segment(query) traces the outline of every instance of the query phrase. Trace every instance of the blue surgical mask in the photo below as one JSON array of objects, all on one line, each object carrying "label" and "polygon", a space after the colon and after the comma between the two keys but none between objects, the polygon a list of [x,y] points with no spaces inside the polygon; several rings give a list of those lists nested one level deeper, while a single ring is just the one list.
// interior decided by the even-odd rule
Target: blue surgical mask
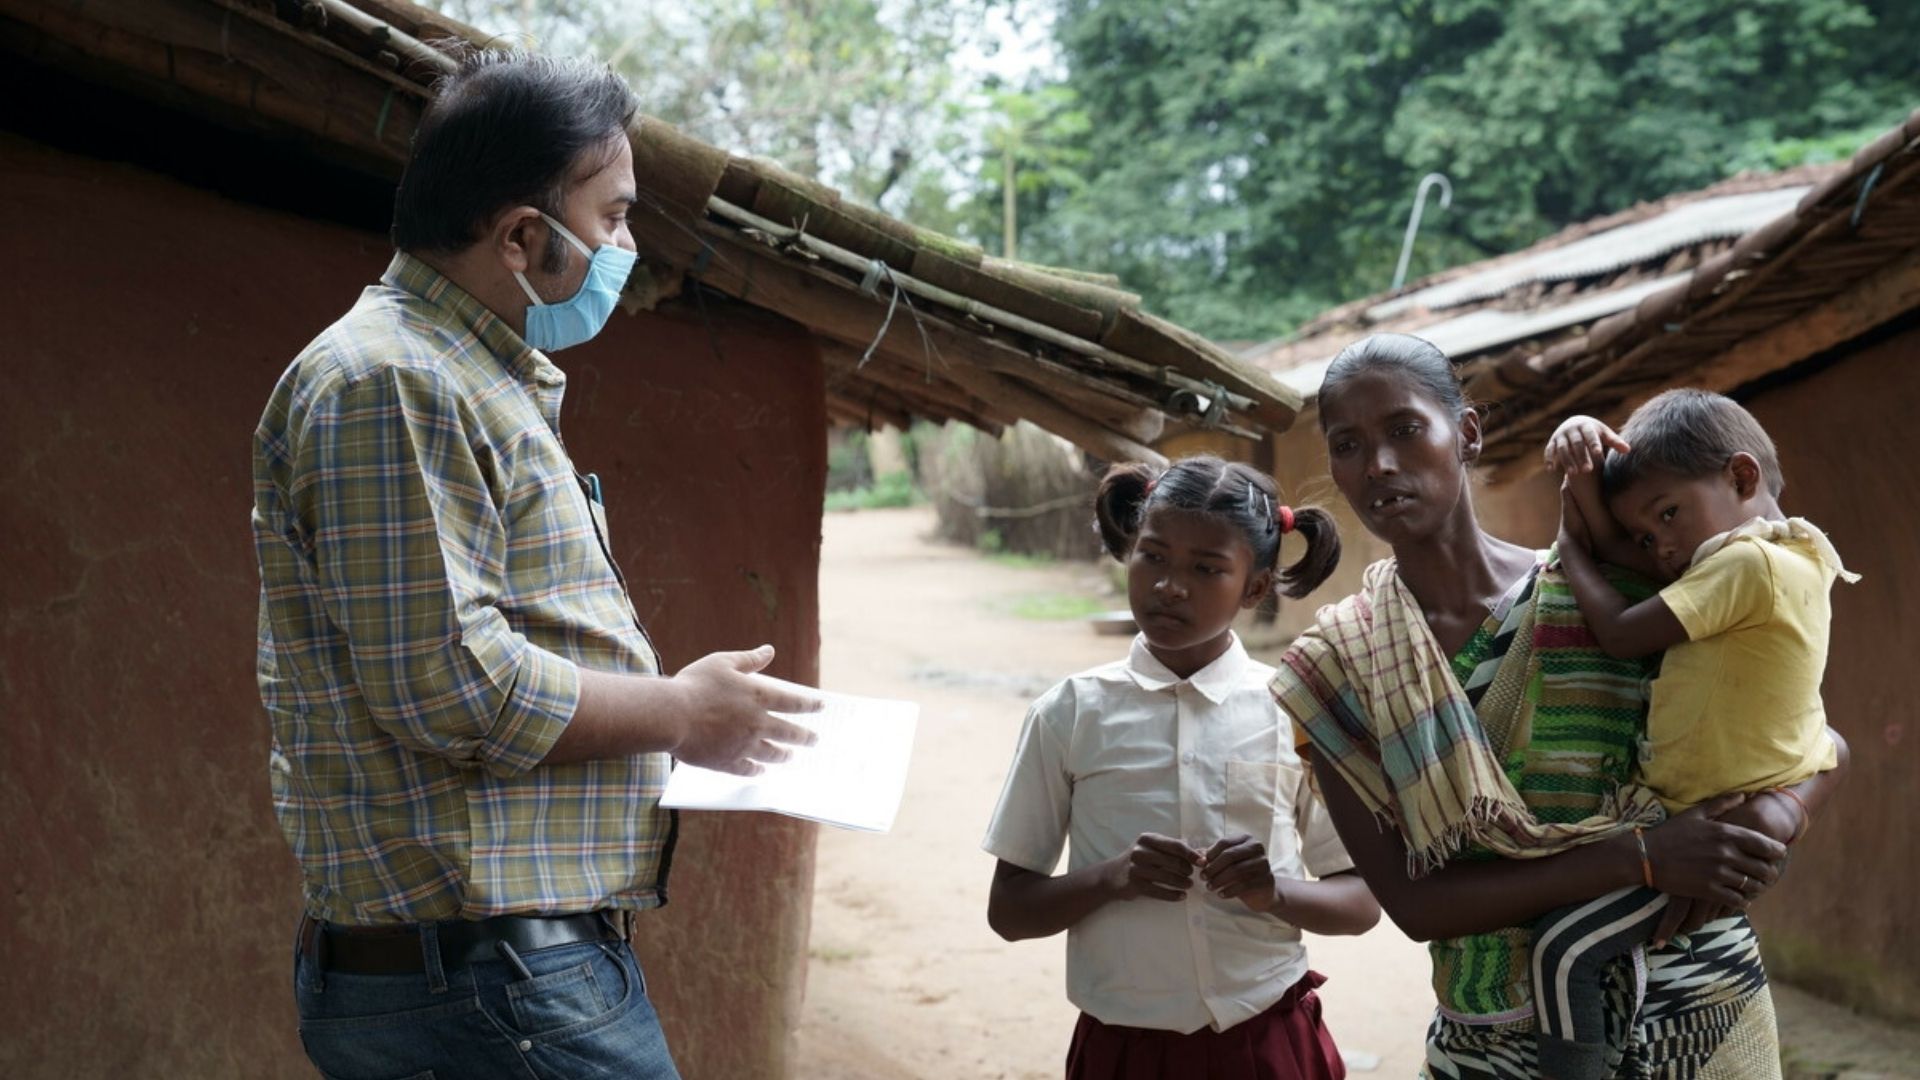
[{"label": "blue surgical mask", "polygon": [[636,254],[616,245],[604,245],[594,252],[555,219],[543,212],[541,216],[563,237],[590,260],[588,269],[579,291],[567,300],[551,304],[543,302],[522,273],[515,270],[514,275],[529,299],[524,338],[531,347],[548,352],[583,343],[598,334],[612,314],[621,291],[637,260]]}]

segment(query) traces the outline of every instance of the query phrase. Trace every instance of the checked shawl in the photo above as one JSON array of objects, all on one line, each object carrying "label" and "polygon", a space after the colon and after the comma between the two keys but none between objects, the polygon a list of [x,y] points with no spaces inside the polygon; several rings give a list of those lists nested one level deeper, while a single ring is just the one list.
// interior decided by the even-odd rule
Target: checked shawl
[{"label": "checked shawl", "polygon": [[1502,755],[1529,740],[1539,679],[1534,603],[1517,604],[1510,619],[1512,639],[1493,679],[1477,693],[1478,709],[1459,682],[1391,557],[1368,567],[1360,592],[1317,612],[1316,621],[1288,650],[1282,663],[1296,678],[1275,680],[1281,705],[1304,727],[1321,758],[1333,767],[1377,818],[1399,830],[1408,851],[1408,874],[1417,878],[1438,867],[1463,847],[1474,846],[1505,858],[1537,858],[1606,837],[1632,824],[1652,824],[1663,816],[1648,789],[1624,784],[1596,814],[1577,821],[1548,823],[1537,820],[1502,766]]}]

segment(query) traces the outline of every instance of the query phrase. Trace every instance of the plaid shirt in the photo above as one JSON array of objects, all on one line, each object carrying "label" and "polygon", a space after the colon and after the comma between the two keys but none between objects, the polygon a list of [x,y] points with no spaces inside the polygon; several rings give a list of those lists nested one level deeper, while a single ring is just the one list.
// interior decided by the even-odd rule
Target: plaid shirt
[{"label": "plaid shirt", "polygon": [[657,805],[670,764],[664,754],[541,767],[579,701],[579,669],[654,674],[659,664],[610,555],[603,512],[572,465],[557,432],[565,375],[483,305],[425,264],[401,252],[347,314],[313,341],[282,375],[255,433],[253,530],[261,575],[257,679],[273,731],[269,766],[276,816],[304,872],[307,910],[318,918],[358,925],[661,905],[675,818]]}]

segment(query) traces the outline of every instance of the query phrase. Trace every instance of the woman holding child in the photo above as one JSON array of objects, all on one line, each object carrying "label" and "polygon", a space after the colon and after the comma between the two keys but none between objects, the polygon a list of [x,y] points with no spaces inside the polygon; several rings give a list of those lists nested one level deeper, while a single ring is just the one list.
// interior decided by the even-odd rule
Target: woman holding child
[{"label": "woman holding child", "polygon": [[[1384,909],[1408,934],[1430,943],[1439,1008],[1428,1033],[1429,1077],[1519,1078],[1543,1075],[1536,1042],[1530,926],[1551,912],[1643,884],[1674,898],[1644,957],[1607,962],[1601,976],[1599,1053],[1606,1076],[1778,1078],[1779,1052],[1766,976],[1744,907],[1779,878],[1788,850],[1835,785],[1835,770],[1748,796],[1723,796],[1667,817],[1635,772],[1657,657],[1611,657],[1595,640],[1558,558],[1492,537],[1476,523],[1469,472],[1481,449],[1480,424],[1444,354],[1420,338],[1379,334],[1346,349],[1331,366],[1318,399],[1333,480],[1364,525],[1393,548],[1393,557],[1369,567],[1361,593],[1324,610],[1279,666],[1272,691],[1313,745],[1313,769],[1340,837]],[[1616,576],[1624,604],[1646,599],[1653,589]]]}]

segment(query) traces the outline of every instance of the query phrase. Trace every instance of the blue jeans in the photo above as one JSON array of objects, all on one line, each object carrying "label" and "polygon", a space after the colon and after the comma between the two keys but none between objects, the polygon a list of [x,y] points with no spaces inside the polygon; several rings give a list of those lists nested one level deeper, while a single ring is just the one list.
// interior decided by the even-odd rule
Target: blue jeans
[{"label": "blue jeans", "polygon": [[450,972],[442,969],[437,948],[426,947],[426,974],[368,975],[319,970],[310,956],[296,950],[295,988],[301,1040],[310,1060],[328,1080],[444,1080],[622,1078],[679,1080],[637,962],[627,944],[616,940],[570,944],[521,954],[530,979],[503,960],[479,962]]}]

